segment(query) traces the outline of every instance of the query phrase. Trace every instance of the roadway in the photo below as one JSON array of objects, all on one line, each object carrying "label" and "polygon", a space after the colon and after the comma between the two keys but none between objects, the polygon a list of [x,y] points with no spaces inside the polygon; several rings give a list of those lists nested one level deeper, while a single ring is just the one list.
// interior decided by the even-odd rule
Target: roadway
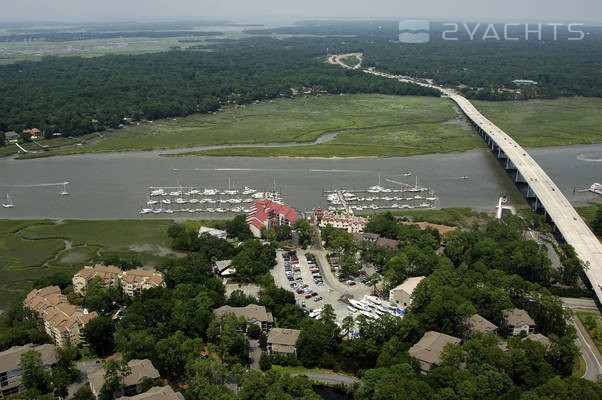
[{"label": "roadway", "polygon": [[372,70],[363,70],[367,73],[414,83],[439,90],[457,104],[464,113],[480,130],[484,132],[507,157],[529,187],[531,192],[535,194],[538,202],[545,210],[566,242],[574,248],[576,253],[586,267],[585,273],[595,293],[599,304],[602,304],[602,246],[600,242],[553,181],[532,157],[515,141],[506,133],[482,115],[467,99],[450,89],[427,83],[417,81],[411,78],[392,75]]},{"label": "roadway", "polygon": [[587,331],[575,313],[578,311],[583,311],[592,312],[598,314],[599,312],[595,302],[593,300],[574,298],[561,298],[565,307],[571,309],[572,315],[569,322],[575,327],[577,334],[577,338],[575,342],[581,353],[586,364],[586,371],[583,378],[596,382],[598,377],[602,372],[602,358],[595,344]]}]

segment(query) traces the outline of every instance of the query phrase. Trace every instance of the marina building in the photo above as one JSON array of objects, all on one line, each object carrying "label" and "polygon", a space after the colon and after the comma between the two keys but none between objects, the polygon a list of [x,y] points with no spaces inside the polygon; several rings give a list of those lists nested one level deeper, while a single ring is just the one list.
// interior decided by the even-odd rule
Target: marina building
[{"label": "marina building", "polygon": [[299,215],[297,211],[291,207],[268,199],[261,200],[255,200],[251,208],[251,210],[247,215],[246,221],[249,226],[251,231],[255,237],[260,238],[262,229],[280,225],[285,225],[292,228]]},{"label": "marina building", "polygon": [[414,291],[418,285],[426,276],[419,276],[417,277],[412,277],[407,279],[401,284],[394,288],[390,290],[389,295],[389,302],[396,304],[400,308],[404,309],[411,304],[412,299],[412,295]]}]

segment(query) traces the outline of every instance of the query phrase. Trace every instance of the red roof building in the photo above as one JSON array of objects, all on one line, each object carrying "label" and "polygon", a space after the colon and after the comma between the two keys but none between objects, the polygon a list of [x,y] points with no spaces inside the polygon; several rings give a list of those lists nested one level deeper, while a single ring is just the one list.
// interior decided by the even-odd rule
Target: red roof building
[{"label": "red roof building", "polygon": [[286,225],[292,227],[299,216],[299,214],[296,210],[289,206],[285,205],[269,200],[255,200],[250,212],[247,215],[246,221],[255,237],[261,237],[261,229],[266,226],[267,228],[279,225]]}]

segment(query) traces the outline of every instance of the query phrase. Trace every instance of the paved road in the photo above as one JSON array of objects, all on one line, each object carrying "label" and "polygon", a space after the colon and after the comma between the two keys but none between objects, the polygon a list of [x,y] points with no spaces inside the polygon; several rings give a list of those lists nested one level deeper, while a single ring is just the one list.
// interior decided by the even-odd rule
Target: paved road
[{"label": "paved road", "polygon": [[81,362],[76,362],[75,364],[76,368],[81,372],[77,380],[68,387],[68,398],[72,398],[79,388],[80,389],[83,385],[87,384],[87,376],[99,370],[103,367],[103,364],[97,364],[96,361],[85,361]]},{"label": "paved road", "polygon": [[[598,375],[602,374],[602,358],[595,344],[592,340],[587,331],[577,316],[575,315],[571,317],[570,322],[576,328],[577,334],[577,338],[576,343],[586,363],[586,371],[583,378],[596,382]],[[592,312],[599,313],[598,309],[594,301],[592,300],[573,298],[562,298],[564,305],[573,311],[582,310],[588,310]]]},{"label": "paved road", "polygon": [[260,346],[259,348],[259,344],[258,340],[251,340],[253,339],[249,340],[250,347],[249,352],[249,357],[251,361],[249,367],[251,369],[259,371],[260,369],[259,364],[259,360],[262,352]]},{"label": "paved road", "polygon": [[[347,69],[357,69],[361,68],[362,59],[363,55],[362,53],[347,53],[349,54],[333,55],[330,56],[328,61],[332,64],[337,64]],[[356,65],[352,67],[342,62],[341,59],[346,57],[350,57],[351,56],[355,56],[360,60],[359,64]]]},{"label": "paved road", "polygon": [[[521,181],[528,184],[530,193],[534,193],[537,197],[538,204],[542,206],[553,221],[565,241],[573,246],[578,256],[588,267],[585,272],[600,303],[602,303],[602,245],[560,190],[552,180],[533,158],[518,143],[502,130],[482,115],[467,99],[450,89],[431,84],[418,81],[409,77],[402,77],[376,71],[372,69],[365,69],[364,72],[376,75],[414,83],[439,90],[457,104],[468,118],[486,134],[489,147],[493,149],[497,147],[498,155],[506,155],[510,167],[514,167],[522,177]],[[329,62],[340,64],[337,57],[330,57]]]},{"label": "paved road", "polygon": [[340,375],[327,373],[290,373],[291,376],[303,375],[308,377],[311,381],[330,384],[343,384],[348,386],[352,386],[355,384],[361,384],[361,381],[357,378]]}]

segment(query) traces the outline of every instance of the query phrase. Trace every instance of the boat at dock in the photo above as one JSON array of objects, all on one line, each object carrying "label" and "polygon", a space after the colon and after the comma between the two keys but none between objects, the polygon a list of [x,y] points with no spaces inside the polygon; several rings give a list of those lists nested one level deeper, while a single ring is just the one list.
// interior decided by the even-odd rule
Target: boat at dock
[{"label": "boat at dock", "polygon": [[8,193],[6,193],[5,200],[2,204],[2,207],[5,208],[14,208],[14,204],[11,199]]}]

